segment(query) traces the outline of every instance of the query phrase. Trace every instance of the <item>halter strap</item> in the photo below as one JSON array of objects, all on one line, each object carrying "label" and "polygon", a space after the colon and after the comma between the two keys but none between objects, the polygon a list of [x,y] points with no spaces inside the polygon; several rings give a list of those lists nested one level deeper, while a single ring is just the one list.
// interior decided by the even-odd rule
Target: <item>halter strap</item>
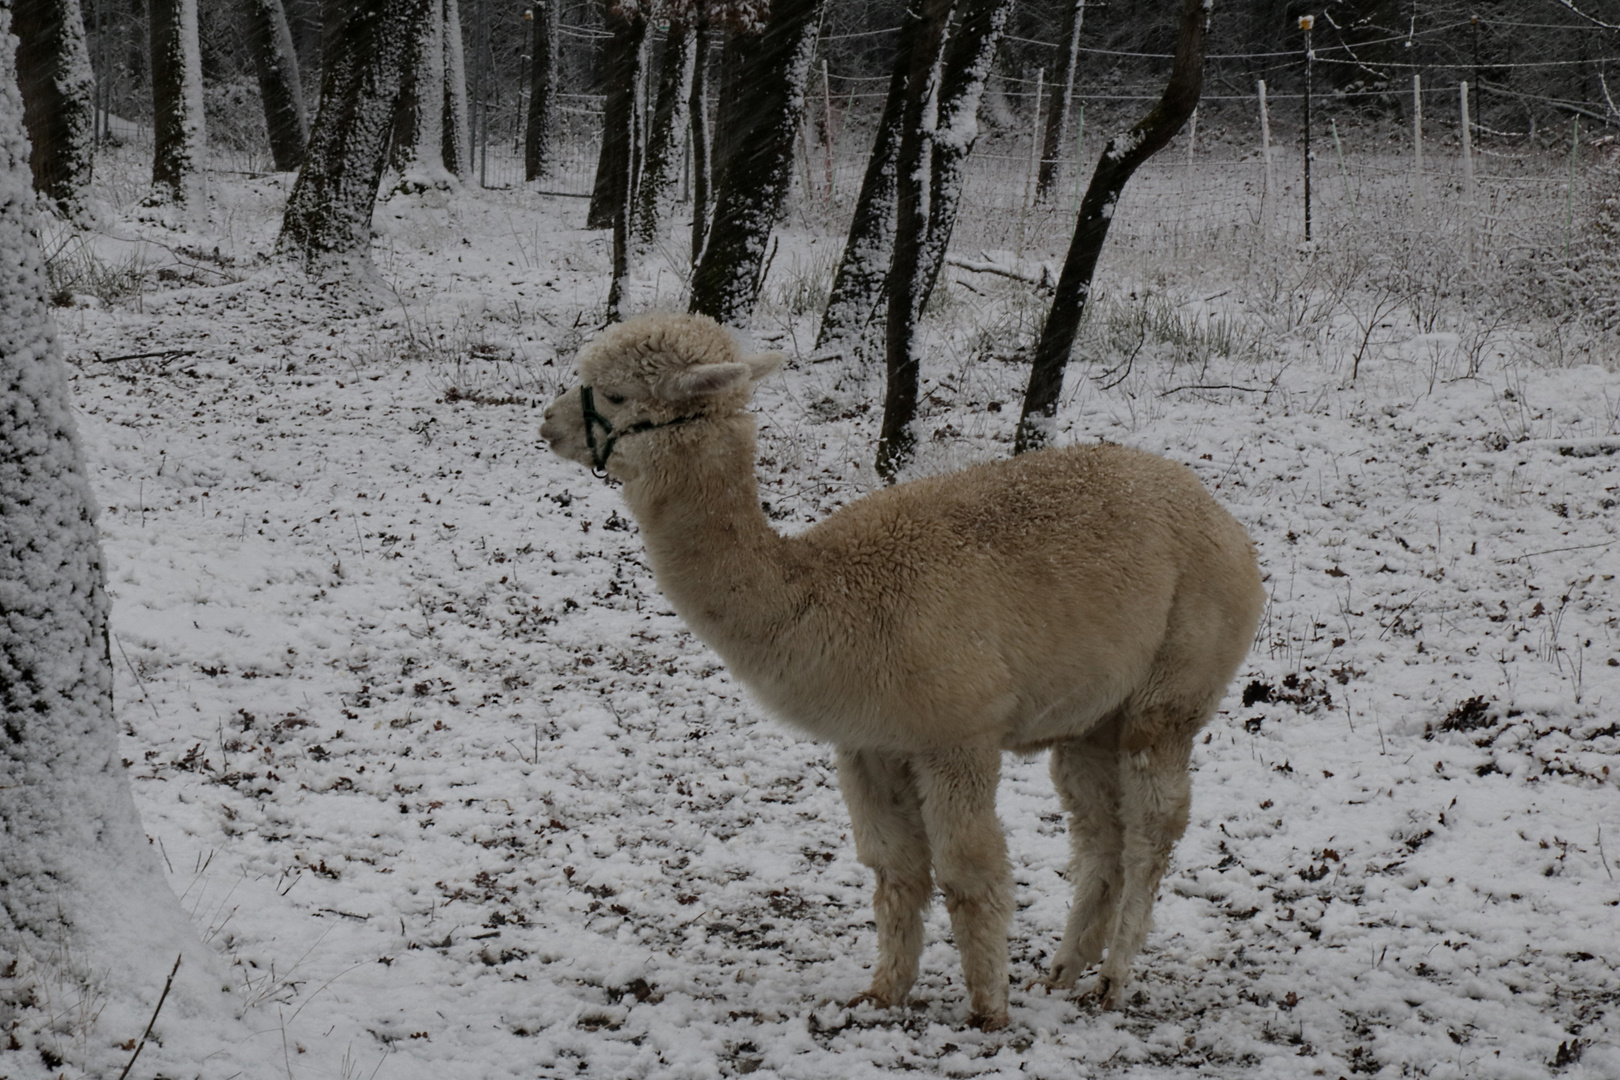
[{"label": "halter strap", "polygon": [[[625,436],[661,428],[676,426],[697,419],[698,415],[686,415],[664,422],[640,421],[615,433],[612,422],[595,408],[593,388],[587,385],[581,385],[582,412],[586,430],[586,441],[592,457],[594,474],[605,479],[607,475],[605,467],[618,440]],[[603,438],[599,444],[596,434],[598,425],[602,430]]]}]

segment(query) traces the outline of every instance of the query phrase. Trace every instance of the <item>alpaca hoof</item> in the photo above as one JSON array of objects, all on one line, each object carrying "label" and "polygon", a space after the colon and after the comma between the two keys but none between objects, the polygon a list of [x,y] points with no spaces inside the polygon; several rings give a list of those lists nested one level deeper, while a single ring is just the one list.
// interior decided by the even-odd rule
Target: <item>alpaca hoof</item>
[{"label": "alpaca hoof", "polygon": [[1099,975],[1096,991],[1100,1007],[1107,1011],[1118,1011],[1122,1008],[1123,1002],[1124,981],[1111,978],[1105,975]]},{"label": "alpaca hoof", "polygon": [[999,1012],[987,1014],[976,1013],[969,1019],[970,1026],[982,1031],[996,1031],[1006,1028],[1009,1024],[1009,1014],[1004,1010]]},{"label": "alpaca hoof", "polygon": [[845,1004],[845,1008],[854,1008],[863,1004],[868,1004],[880,1009],[890,1008],[904,1003],[904,998],[885,995],[873,988],[854,996]]}]

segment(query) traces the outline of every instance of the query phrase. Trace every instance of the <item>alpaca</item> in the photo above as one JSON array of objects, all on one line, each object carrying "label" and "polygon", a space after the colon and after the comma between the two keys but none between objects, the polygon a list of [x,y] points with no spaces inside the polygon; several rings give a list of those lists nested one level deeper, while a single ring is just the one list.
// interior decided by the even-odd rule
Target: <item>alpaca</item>
[{"label": "alpaca", "polygon": [[995,804],[1002,752],[1051,750],[1051,774],[1070,819],[1074,903],[1045,985],[1065,989],[1099,960],[1098,989],[1105,1008],[1120,1006],[1131,962],[1144,942],[1161,876],[1189,818],[1191,746],[1247,653],[1265,600],[1252,542],[1187,468],[1144,452],[1110,444],[1052,449],[875,491],[794,537],[777,535],[762,512],[755,476],[755,421],[746,408],[755,385],[779,367],[780,355],[743,355],[730,333],[705,317],[652,313],[609,328],[581,350],[580,380],[548,407],[540,433],[555,453],[621,482],[660,588],[684,620],[776,717],[833,746],[860,862],[872,869],[879,956],[865,1000],[880,1006],[903,1004],[918,973],[926,911],[935,885],[943,892],[976,1025],[994,1029],[1008,1023],[1008,931],[1013,905],[1010,866]]}]

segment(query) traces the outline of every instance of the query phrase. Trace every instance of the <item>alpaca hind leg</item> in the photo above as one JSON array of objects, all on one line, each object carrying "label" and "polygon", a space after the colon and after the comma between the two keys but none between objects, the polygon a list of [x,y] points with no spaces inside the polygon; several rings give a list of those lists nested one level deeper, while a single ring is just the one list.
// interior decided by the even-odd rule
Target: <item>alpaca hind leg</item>
[{"label": "alpaca hind leg", "polygon": [[993,746],[950,749],[921,755],[916,759],[923,816],[934,857],[935,874],[945,899],[962,964],[974,1025],[987,1029],[1001,1028],[1007,1024],[1008,972],[1008,932],[1012,911],[1012,882],[1004,835],[994,809],[1000,770],[1000,749]]},{"label": "alpaca hind leg", "polygon": [[929,847],[914,770],[906,758],[869,751],[839,751],[838,758],[839,784],[851,817],[859,862],[873,869],[876,879],[873,904],[880,952],[870,988],[855,1001],[869,1000],[884,1007],[903,1003],[916,977],[923,944],[924,916],[932,894]]},{"label": "alpaca hind leg", "polygon": [[1160,881],[1167,868],[1174,846],[1186,829],[1190,804],[1190,733],[1167,733],[1161,741],[1139,749],[1131,748],[1128,731],[1119,756],[1119,802],[1123,831],[1121,856],[1122,886],[1115,921],[1097,984],[1104,1008],[1118,1008],[1122,1002],[1130,967],[1146,938]]},{"label": "alpaca hind leg", "polygon": [[1070,988],[1082,973],[1100,960],[1114,924],[1121,891],[1122,824],[1120,819],[1117,729],[1111,724],[1091,736],[1058,744],[1052,752],[1050,769],[1063,806],[1068,811],[1071,854],[1068,876],[1075,892],[1063,938],[1053,959],[1047,986]]}]

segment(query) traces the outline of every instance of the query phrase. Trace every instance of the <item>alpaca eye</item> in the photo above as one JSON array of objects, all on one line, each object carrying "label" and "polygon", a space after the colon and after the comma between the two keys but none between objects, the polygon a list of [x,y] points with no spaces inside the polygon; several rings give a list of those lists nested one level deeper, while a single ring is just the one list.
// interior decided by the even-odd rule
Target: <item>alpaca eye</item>
[{"label": "alpaca eye", "polygon": [[622,405],[626,400],[625,396],[616,394],[605,394],[605,399],[610,403],[616,405]]}]

